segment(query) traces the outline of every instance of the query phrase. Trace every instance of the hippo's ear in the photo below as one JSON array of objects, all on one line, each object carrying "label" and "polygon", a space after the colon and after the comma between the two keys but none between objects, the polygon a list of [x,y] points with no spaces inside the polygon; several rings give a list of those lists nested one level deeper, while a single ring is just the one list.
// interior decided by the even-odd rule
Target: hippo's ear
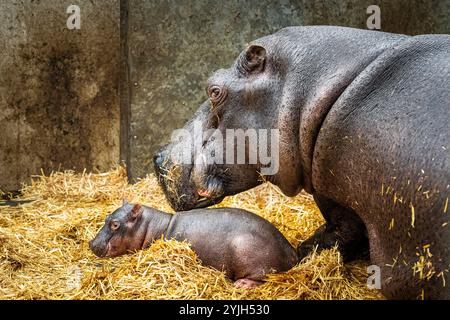
[{"label": "hippo's ear", "polygon": [[245,57],[244,61],[242,61],[244,69],[249,72],[254,73],[262,72],[264,70],[266,59],[266,49],[263,47],[259,45],[250,45],[247,49],[245,53]]},{"label": "hippo's ear", "polygon": [[143,209],[141,205],[139,204],[135,204],[132,209],[130,213],[130,218],[135,219],[140,216],[143,212]]}]

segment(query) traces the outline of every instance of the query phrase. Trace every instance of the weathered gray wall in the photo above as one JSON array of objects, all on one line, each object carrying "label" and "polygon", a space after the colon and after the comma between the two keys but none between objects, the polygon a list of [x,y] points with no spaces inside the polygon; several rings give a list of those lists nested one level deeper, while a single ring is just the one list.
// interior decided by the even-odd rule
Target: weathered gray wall
[{"label": "weathered gray wall", "polygon": [[[20,1],[1,1],[0,7],[0,189],[5,190],[17,189],[21,182],[28,181],[30,175],[39,173],[41,167],[47,172],[53,169],[108,169],[119,161],[119,100],[118,93],[119,71],[119,0],[90,1],[86,0],[68,1],[42,0],[38,1],[24,0]],[[81,7],[81,30],[70,30],[66,28],[67,7],[74,3]]]},{"label": "weathered gray wall", "polygon": [[366,28],[367,15],[366,10],[369,5],[378,4],[382,11],[382,31],[411,34],[432,33],[450,33],[450,0],[391,0],[387,1],[365,0],[287,0],[279,1],[263,0],[255,1],[233,0],[228,1],[200,0],[184,1],[180,0],[156,1],[130,1],[128,31],[131,91],[130,168],[133,177],[139,177],[152,170],[152,155],[159,146],[169,142],[172,130],[181,127],[206,97],[204,87],[208,75],[217,68],[228,66],[248,42],[263,35],[270,34],[285,26],[300,25],[324,24]]}]

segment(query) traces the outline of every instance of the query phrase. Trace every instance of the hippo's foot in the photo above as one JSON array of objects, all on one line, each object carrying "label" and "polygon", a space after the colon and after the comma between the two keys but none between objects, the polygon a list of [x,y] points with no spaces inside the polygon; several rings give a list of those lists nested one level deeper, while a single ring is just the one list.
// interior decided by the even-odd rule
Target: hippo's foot
[{"label": "hippo's foot", "polygon": [[253,289],[259,286],[265,282],[262,281],[249,279],[245,278],[242,278],[235,281],[234,284],[236,288],[247,289]]},{"label": "hippo's foot", "polygon": [[318,251],[336,246],[345,262],[362,259],[368,259],[369,255],[369,243],[366,228],[364,224],[357,214],[351,209],[343,207],[332,201],[319,195],[315,194],[314,198],[327,223],[323,225],[310,237],[298,246],[297,250],[300,261],[315,249],[316,247]]}]

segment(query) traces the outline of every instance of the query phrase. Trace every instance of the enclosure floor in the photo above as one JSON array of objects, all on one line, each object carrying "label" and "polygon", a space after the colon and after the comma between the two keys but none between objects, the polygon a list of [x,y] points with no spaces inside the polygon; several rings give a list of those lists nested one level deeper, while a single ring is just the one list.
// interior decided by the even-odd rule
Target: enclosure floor
[{"label": "enclosure floor", "polygon": [[[33,183],[23,189],[25,199],[34,199],[34,202],[17,207],[0,207],[0,299],[379,299],[383,297],[375,290],[369,290],[366,286],[367,275],[365,262],[343,265],[335,249],[312,254],[288,272],[268,276],[268,281],[257,289],[249,290],[235,288],[222,272],[203,266],[187,243],[157,240],[149,249],[114,259],[99,259],[90,252],[88,244],[102,225],[106,216],[120,205],[125,197],[132,203],[140,203],[166,211],[172,212],[159,187],[154,176],[150,175],[133,185],[127,183],[124,169],[120,167],[110,172],[99,174],[64,172],[34,178]],[[294,246],[312,234],[323,222],[317,208],[309,195],[301,194],[293,198],[284,197],[278,189],[268,183],[257,188],[233,197],[226,198],[218,207],[239,207],[259,214],[274,224]]]}]

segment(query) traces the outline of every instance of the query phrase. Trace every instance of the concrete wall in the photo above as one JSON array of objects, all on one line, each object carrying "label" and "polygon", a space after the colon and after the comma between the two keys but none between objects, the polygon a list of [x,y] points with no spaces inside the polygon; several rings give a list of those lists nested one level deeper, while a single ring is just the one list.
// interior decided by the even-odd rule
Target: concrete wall
[{"label": "concrete wall", "polygon": [[[95,169],[106,170],[119,161],[119,97],[118,93],[119,73],[119,0],[90,1],[86,0],[68,1],[41,0],[37,1],[28,0],[18,1],[0,2],[0,189],[5,190],[17,189],[21,182],[27,182],[30,175],[39,173],[41,168],[48,172],[53,169]],[[70,30],[66,27],[67,7],[75,2],[81,8],[81,30]]]},{"label": "concrete wall", "polygon": [[159,146],[169,142],[172,130],[182,127],[206,97],[204,88],[207,77],[216,69],[228,66],[244,47],[247,42],[264,35],[272,33],[285,26],[300,25],[324,24],[366,28],[367,15],[366,10],[369,5],[378,4],[382,12],[382,31],[411,34],[432,33],[450,33],[450,2],[446,0],[391,0],[387,1],[367,0],[283,0],[279,1],[263,0],[255,1],[233,0],[228,1],[200,0],[186,1],[168,0],[166,1],[130,1],[128,29],[131,95],[130,141],[129,145],[130,169],[132,177],[142,176],[152,170],[152,155]]}]

